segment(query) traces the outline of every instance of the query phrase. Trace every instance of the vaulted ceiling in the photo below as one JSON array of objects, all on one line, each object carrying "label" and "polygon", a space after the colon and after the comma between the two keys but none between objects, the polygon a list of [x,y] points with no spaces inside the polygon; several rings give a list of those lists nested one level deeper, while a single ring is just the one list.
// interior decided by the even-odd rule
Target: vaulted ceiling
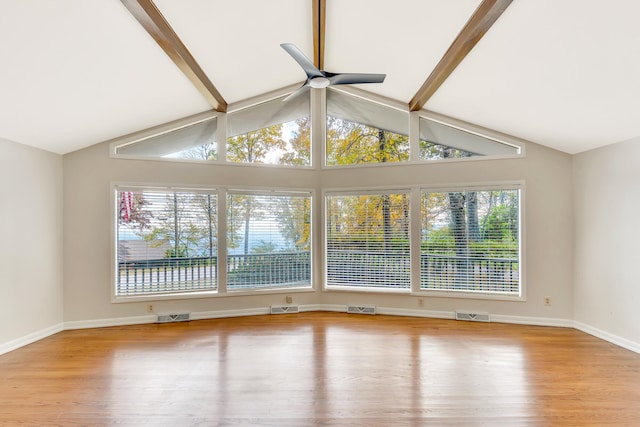
[{"label": "vaulted ceiling", "polygon": [[[314,30],[322,29],[324,69],[336,72],[387,73],[385,83],[360,86],[365,90],[411,105],[430,76],[441,77],[422,108],[571,153],[640,137],[640,3],[636,0],[392,0],[153,0],[158,11],[176,36],[165,43],[182,43],[202,73],[200,80],[209,82],[223,102],[232,105],[241,100],[304,81],[305,73],[279,45],[287,41],[295,44],[309,57],[314,59]],[[0,138],[63,154],[142,129],[215,108],[223,109],[189,78],[189,61],[181,70],[145,28],[143,15],[132,10],[149,0],[0,0]],[[493,14],[495,19],[479,34],[468,31],[471,17],[492,4],[505,12]],[[323,25],[317,25],[318,5],[326,12]],[[443,62],[451,73],[440,73]],[[465,39],[454,43],[461,32]]]}]

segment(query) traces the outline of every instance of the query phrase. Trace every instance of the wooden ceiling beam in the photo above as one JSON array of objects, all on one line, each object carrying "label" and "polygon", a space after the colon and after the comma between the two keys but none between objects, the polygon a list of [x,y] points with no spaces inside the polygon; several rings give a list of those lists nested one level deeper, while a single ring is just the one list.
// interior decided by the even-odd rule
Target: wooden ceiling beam
[{"label": "wooden ceiling beam", "polygon": [[416,111],[422,108],[425,104],[478,42],[497,20],[511,3],[514,0],[483,0],[456,38],[435,68],[414,96],[409,103],[410,111]]},{"label": "wooden ceiling beam", "polygon": [[227,103],[204,72],[161,13],[152,0],[120,0],[134,17],[181,70],[200,92],[214,109],[220,112],[226,112]]},{"label": "wooden ceiling beam", "polygon": [[312,0],[313,16],[313,32],[314,54],[314,64],[318,69],[323,70],[324,68],[324,58],[325,36],[326,6],[326,0]]}]

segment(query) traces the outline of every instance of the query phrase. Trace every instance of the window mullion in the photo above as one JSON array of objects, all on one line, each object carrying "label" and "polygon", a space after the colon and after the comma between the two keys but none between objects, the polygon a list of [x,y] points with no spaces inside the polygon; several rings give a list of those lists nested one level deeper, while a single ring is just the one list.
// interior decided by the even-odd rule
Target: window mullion
[{"label": "window mullion", "polygon": [[420,292],[420,284],[421,248],[421,205],[422,201],[421,196],[421,192],[419,188],[412,188],[410,195],[410,253],[411,285],[411,292]]},{"label": "window mullion", "polygon": [[220,189],[218,195],[218,254],[217,265],[218,293],[223,294],[227,293],[227,189]]}]

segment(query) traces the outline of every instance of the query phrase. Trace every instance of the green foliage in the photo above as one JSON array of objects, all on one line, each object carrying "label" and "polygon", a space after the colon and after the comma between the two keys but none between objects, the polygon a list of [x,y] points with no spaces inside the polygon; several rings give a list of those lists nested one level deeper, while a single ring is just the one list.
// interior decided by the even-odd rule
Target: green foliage
[{"label": "green foliage", "polygon": [[280,158],[279,163],[284,165],[301,166],[306,166],[311,164],[311,156],[310,152],[311,140],[311,121],[310,117],[305,117],[295,121],[297,128],[297,130],[293,132],[293,136],[289,142],[287,150]]},{"label": "green foliage", "polygon": [[402,135],[351,121],[328,116],[327,121],[327,165],[336,165],[361,164],[407,161],[409,157],[409,139],[407,135]]},{"label": "green foliage", "polygon": [[216,252],[216,207],[211,195],[203,194],[175,193],[167,193],[165,197],[164,208],[160,211],[157,206],[158,213],[155,217],[149,232],[142,234],[143,239],[150,243],[150,247],[170,246],[165,252],[165,257],[172,258],[178,257],[183,258],[203,256],[210,256]]},{"label": "green foliage", "polygon": [[[453,256],[501,258],[516,258],[518,253],[518,215],[517,192],[505,190],[506,191],[489,191],[458,193],[441,193],[427,194],[423,199],[423,208],[432,212],[427,221],[423,221],[423,240],[421,244],[423,252]],[[454,212],[458,215],[454,222]],[[446,209],[438,208],[445,205]],[[473,237],[470,230],[474,230]]]},{"label": "green foliage", "polygon": [[485,236],[489,236],[493,240],[513,241],[517,239],[518,226],[517,223],[517,210],[515,206],[503,205],[495,207],[491,213],[487,218],[484,234]]},{"label": "green foliage", "polygon": [[311,199],[308,197],[284,197],[277,200],[276,206],[277,214],[280,220],[278,224],[279,231],[287,241],[288,245],[287,250],[306,251],[310,250],[311,236]]},{"label": "green foliage", "polygon": [[264,163],[266,156],[274,150],[285,150],[286,144],[282,137],[282,124],[278,124],[249,132],[245,134],[227,138],[227,160],[232,162],[249,163]]}]

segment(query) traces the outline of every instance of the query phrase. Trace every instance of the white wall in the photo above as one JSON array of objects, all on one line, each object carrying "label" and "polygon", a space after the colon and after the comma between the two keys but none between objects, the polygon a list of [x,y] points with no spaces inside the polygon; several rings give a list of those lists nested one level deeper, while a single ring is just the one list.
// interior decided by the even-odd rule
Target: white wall
[{"label": "white wall", "polygon": [[[494,315],[506,316],[511,321],[518,321],[518,317],[572,320],[573,302],[572,281],[573,271],[572,248],[573,243],[572,222],[571,156],[529,142],[526,147],[526,158],[448,163],[436,163],[424,166],[406,166],[399,168],[342,169],[322,176],[322,185],[326,188],[334,188],[373,185],[394,185],[423,184],[431,185],[482,182],[496,182],[521,180],[525,182],[524,216],[525,229],[526,286],[527,300],[523,302],[513,302],[448,298],[429,298],[424,300],[424,310],[451,312],[460,309],[487,311]],[[418,310],[417,298],[373,294],[349,293],[323,293],[323,303],[337,304],[341,301]],[[544,306],[544,297],[551,297],[552,306]]]},{"label": "white wall", "polygon": [[63,320],[63,278],[62,259],[63,243],[62,216],[63,212],[62,197],[62,156],[0,139],[0,199],[2,203],[0,210],[0,234],[2,241],[0,248],[0,353],[10,350],[14,345],[23,344],[31,338],[40,337],[61,328]]},{"label": "white wall", "polygon": [[633,140],[574,155],[575,230],[575,319],[581,328],[612,340],[620,342],[627,347],[640,349],[640,322],[638,316],[640,305],[640,281],[638,272],[640,264],[640,137]]},{"label": "white wall", "polygon": [[[110,183],[114,182],[192,185],[217,185],[314,188],[319,198],[322,188],[487,182],[523,180],[526,186],[526,262],[527,300],[523,302],[426,298],[423,310],[452,311],[458,308],[485,310],[504,316],[571,320],[573,313],[572,276],[573,272],[572,236],[571,156],[533,144],[527,144],[527,158],[501,160],[361,168],[349,170],[286,170],[267,167],[202,165],[198,164],[116,159],[108,157],[108,144],[100,144],[64,156],[65,247],[64,252],[65,294],[65,320],[70,322],[141,316],[146,314],[146,303],[110,303],[111,229]],[[197,312],[265,307],[271,304],[284,304],[284,295],[274,295],[221,297],[154,302],[155,310],[162,312],[183,310]],[[294,295],[297,304],[322,303],[327,304],[372,303],[378,306],[402,309],[418,309],[416,296],[315,291]],[[552,297],[552,306],[543,306],[544,296]],[[320,218],[319,209],[314,216]]]}]

